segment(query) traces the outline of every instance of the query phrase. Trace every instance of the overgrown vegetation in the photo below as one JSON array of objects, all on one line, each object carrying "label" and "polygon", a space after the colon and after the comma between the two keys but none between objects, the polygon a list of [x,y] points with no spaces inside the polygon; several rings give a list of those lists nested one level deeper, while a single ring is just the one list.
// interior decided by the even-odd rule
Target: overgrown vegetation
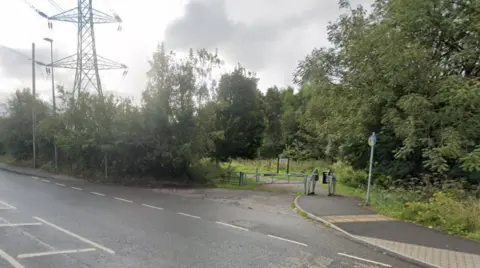
[{"label": "overgrown vegetation", "polygon": [[[90,177],[102,173],[107,162],[110,177],[173,177],[211,183],[225,177],[225,169],[276,171],[275,161],[252,159],[274,159],[280,155],[293,159],[292,172],[308,173],[315,168],[323,168],[331,163],[341,183],[339,188],[354,194],[364,191],[366,183],[365,169],[368,162],[367,138],[372,131],[377,133],[378,143],[375,148],[374,205],[384,213],[440,228],[450,232],[478,237],[480,221],[478,217],[480,172],[480,53],[478,41],[480,37],[480,1],[456,0],[452,1],[376,0],[370,11],[360,6],[353,9],[346,0],[340,0],[344,13],[328,26],[328,36],[331,46],[316,49],[300,61],[294,73],[294,82],[300,89],[272,87],[262,93],[257,87],[258,77],[238,65],[233,71],[223,73],[218,82],[212,74],[223,65],[218,56],[201,49],[181,58],[159,46],[152,57],[147,86],[139,106],[108,93],[103,96],[83,92],[77,97],[59,87],[59,116],[54,118],[48,103],[36,100],[38,166],[52,168],[54,133],[59,146],[61,170]],[[32,111],[33,97],[27,88],[13,94],[7,104],[7,114],[0,119],[0,149],[19,162],[32,159]]]}]

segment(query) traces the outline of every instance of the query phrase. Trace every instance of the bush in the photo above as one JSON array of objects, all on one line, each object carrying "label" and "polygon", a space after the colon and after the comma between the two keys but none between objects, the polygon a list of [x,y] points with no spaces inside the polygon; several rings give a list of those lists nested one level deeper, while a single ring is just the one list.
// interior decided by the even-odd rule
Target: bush
[{"label": "bush", "polygon": [[351,166],[346,163],[339,161],[332,165],[332,170],[336,175],[338,182],[350,187],[357,188],[366,188],[368,180],[368,176],[367,172],[354,170]]},{"label": "bush", "polygon": [[464,235],[480,233],[480,200],[468,197],[461,200],[456,199],[452,193],[438,191],[434,194],[432,198],[422,202],[409,202],[405,203],[403,211],[402,218],[420,223],[421,224],[434,227],[451,233]]}]

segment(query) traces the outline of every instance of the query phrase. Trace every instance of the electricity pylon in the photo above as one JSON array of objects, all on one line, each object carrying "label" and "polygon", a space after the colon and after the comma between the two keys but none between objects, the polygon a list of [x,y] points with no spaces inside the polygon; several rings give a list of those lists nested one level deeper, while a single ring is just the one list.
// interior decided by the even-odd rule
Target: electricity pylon
[{"label": "electricity pylon", "polygon": [[119,23],[117,30],[121,30],[122,19],[116,14],[110,15],[92,8],[92,0],[77,0],[77,7],[65,11],[53,16],[49,16],[30,5],[39,14],[43,17],[48,19],[48,28],[53,28],[52,21],[57,21],[68,22],[77,24],[77,53],[56,61],[47,65],[59,68],[76,69],[73,91],[80,95],[80,92],[92,87],[102,96],[102,88],[99,74],[99,70],[123,69],[126,76],[128,66],[105,58],[101,56],[97,55],[94,28],[94,24]]}]

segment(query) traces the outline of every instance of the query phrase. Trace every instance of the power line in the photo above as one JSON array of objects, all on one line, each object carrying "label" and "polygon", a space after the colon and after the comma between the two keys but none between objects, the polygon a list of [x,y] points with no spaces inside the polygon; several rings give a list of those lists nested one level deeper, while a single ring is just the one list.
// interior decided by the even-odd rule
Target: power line
[{"label": "power line", "polygon": [[56,8],[59,12],[63,12],[64,10],[53,0],[48,0],[51,5]]},{"label": "power line", "polygon": [[21,56],[29,60],[30,60],[32,59],[28,56],[14,49],[4,45],[0,44],[0,46],[11,52]]}]

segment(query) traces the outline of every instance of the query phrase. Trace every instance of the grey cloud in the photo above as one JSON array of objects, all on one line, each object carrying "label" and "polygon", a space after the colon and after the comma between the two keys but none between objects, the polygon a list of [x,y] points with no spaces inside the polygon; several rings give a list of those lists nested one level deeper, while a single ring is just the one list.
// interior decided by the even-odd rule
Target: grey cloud
[{"label": "grey cloud", "polygon": [[[185,6],[185,15],[174,21],[167,27],[165,41],[168,48],[184,50],[191,48],[197,48],[218,49],[220,54],[226,56],[226,60],[233,64],[237,62],[257,72],[265,71],[274,69],[280,75],[279,80],[291,81],[291,75],[285,79],[284,74],[291,74],[296,64],[300,60],[315,47],[327,45],[326,34],[326,27],[329,21],[334,20],[339,14],[337,0],[296,0],[262,0],[260,4],[258,0],[192,0]],[[373,0],[354,0],[352,4],[370,4]]]},{"label": "grey cloud", "polygon": [[[31,50],[27,49],[11,48],[0,45],[0,68],[4,77],[12,77],[17,78],[22,80],[31,77]],[[45,63],[50,63],[50,49],[41,47],[39,49],[38,46],[35,50],[35,54],[36,60]],[[62,55],[64,54],[54,51],[55,55]],[[37,70],[41,70],[44,67],[37,66]]]},{"label": "grey cloud", "polygon": [[[31,83],[32,72],[31,59],[31,50],[27,49],[11,48],[0,45],[0,75],[3,77],[14,78],[18,79],[28,85]],[[39,61],[43,63],[50,63],[50,49],[46,47],[37,47],[35,50],[36,61]],[[64,82],[73,80],[72,72],[57,70],[55,72],[57,82]],[[37,81],[45,79],[50,79],[46,72],[46,68],[36,64],[36,71]],[[58,59],[65,57],[67,55],[62,51],[54,50],[54,56]]]}]

